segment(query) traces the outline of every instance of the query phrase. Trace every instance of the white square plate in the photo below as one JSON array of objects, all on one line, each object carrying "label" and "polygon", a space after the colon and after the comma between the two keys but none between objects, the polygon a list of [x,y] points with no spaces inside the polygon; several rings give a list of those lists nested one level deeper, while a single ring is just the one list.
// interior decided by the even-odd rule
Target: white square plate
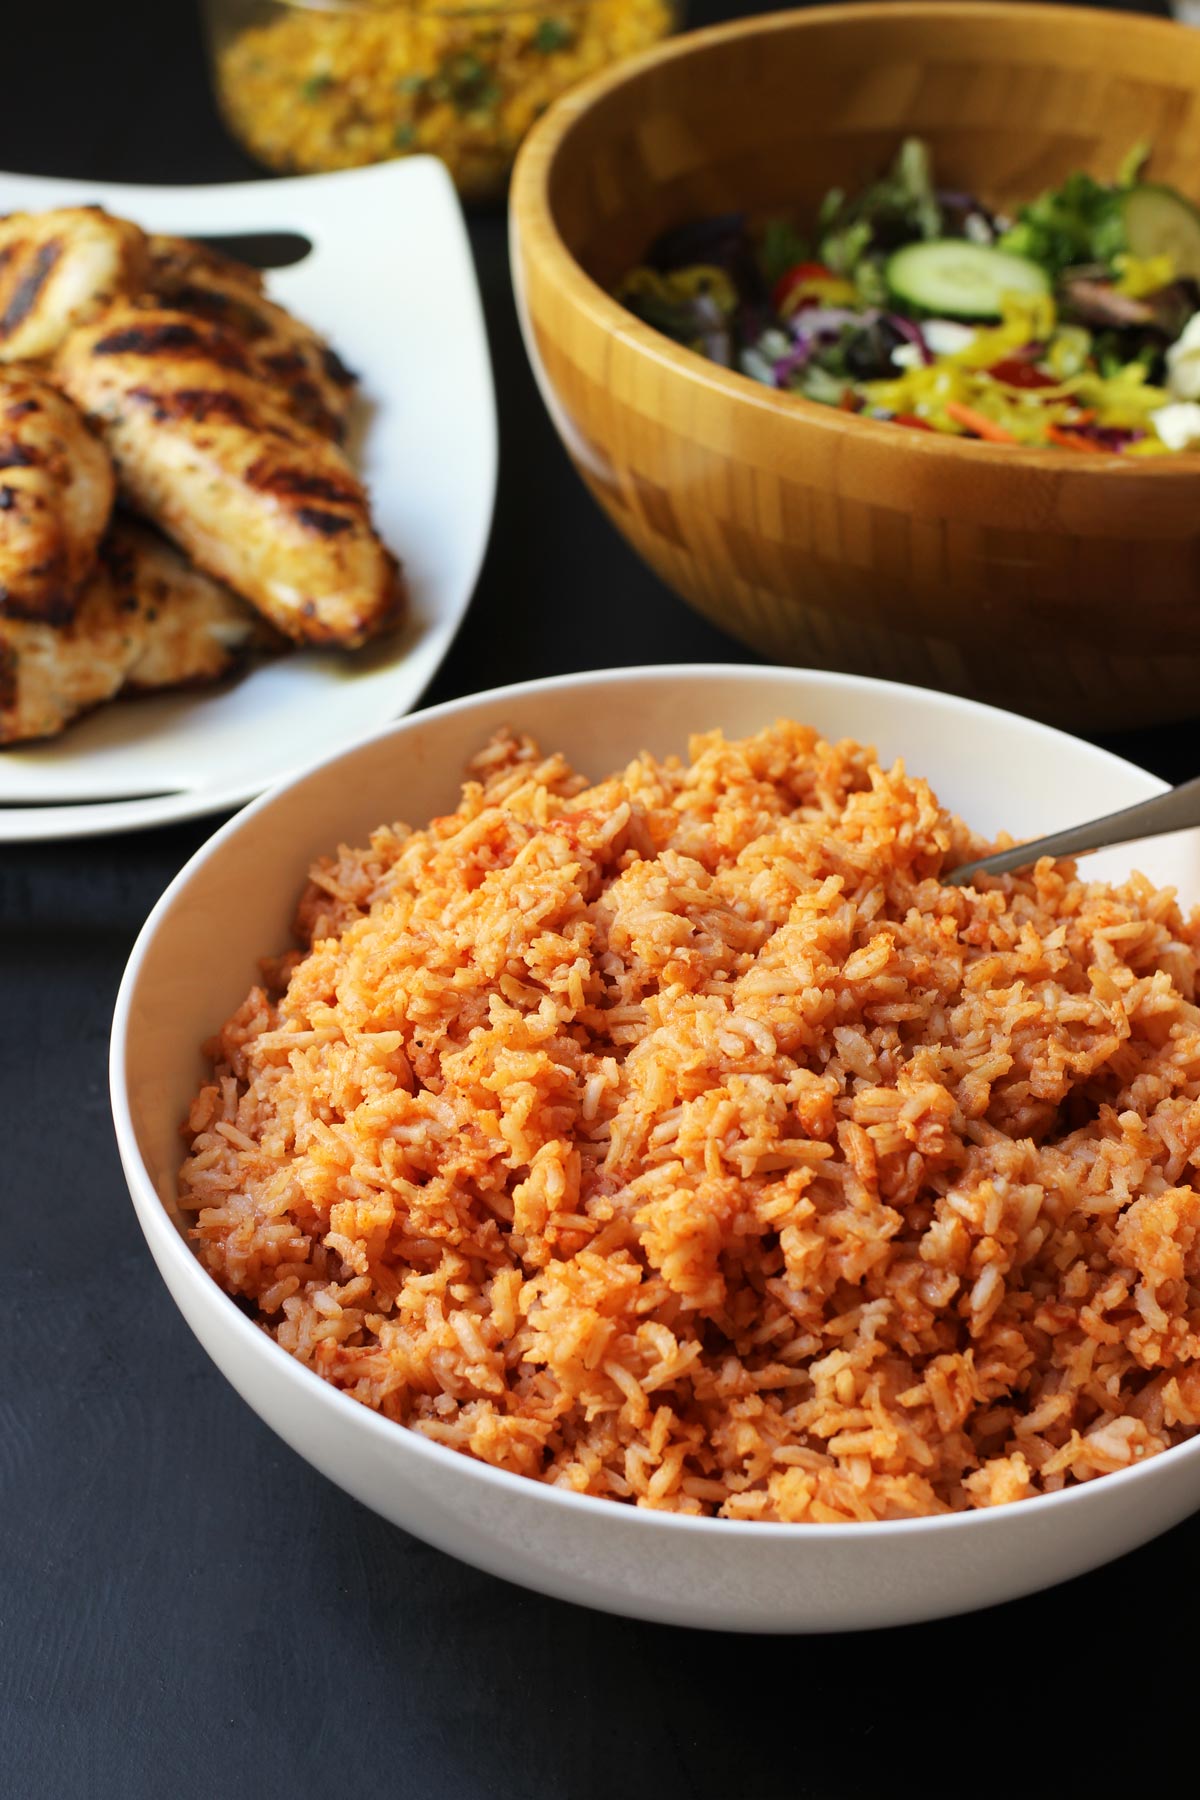
[{"label": "white square plate", "polygon": [[495,409],[485,327],[461,210],[442,163],[421,156],[342,174],[203,187],[140,187],[0,174],[0,212],[96,202],[152,231],[191,235],[292,231],[314,246],[303,262],[267,274],[268,292],[326,335],[360,380],[359,415],[351,429],[355,459],[369,486],[379,531],[404,562],[413,595],[410,618],[397,636],[350,656],[307,650],[258,665],[213,689],[111,703],[44,744],[0,751],[0,842],[84,836],[149,826],[238,806],[289,773],[412,708],[437,668],[469,603],[486,546],[494,498],[497,458]]}]

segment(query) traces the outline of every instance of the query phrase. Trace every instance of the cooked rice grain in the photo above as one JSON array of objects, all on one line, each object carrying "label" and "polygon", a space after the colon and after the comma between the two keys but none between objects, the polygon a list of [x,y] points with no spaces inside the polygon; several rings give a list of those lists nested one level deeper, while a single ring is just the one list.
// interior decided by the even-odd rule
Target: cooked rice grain
[{"label": "cooked rice grain", "polygon": [[528,740],[502,736],[475,762],[458,811],[416,832],[397,825],[317,866],[297,916],[303,950],[278,959],[209,1048],[215,1071],[192,1105],[181,1191],[203,1262],[286,1349],[350,1395],[442,1444],[567,1489],[686,1513],[811,1522],[896,1518],[1005,1503],[1124,1468],[1189,1436],[1200,1423],[1200,1016],[1194,1004],[1200,922],[1138,875],[1116,889],[1049,862],[979,893],[941,885],[937,875],[981,846],[900,764],[885,773],[868,750],[784,722],[744,742],[698,737],[688,763],[644,757],[594,788]]}]

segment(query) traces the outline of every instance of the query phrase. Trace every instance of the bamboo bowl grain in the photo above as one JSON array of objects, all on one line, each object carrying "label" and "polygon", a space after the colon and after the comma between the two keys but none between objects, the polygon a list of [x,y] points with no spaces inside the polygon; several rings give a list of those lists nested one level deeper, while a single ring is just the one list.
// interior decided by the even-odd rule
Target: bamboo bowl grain
[{"label": "bamboo bowl grain", "polygon": [[533,131],[518,159],[511,199],[514,280],[526,344],[549,411],[578,471],[609,517],[653,570],[709,618],[776,660],[930,684],[1080,728],[1120,728],[1197,714],[1200,701],[1200,454],[1140,461],[987,445],[843,415],[711,365],[631,317],[607,291],[663,228],[730,210],[813,212],[830,185],[854,186],[877,172],[906,133],[928,139],[942,180],[1010,208],[1078,166],[1107,177],[1137,139],[1153,142],[1155,175],[1200,201],[1200,34],[1162,21],[1074,8],[932,0],[888,0],[752,19],[679,38],[564,96]]}]

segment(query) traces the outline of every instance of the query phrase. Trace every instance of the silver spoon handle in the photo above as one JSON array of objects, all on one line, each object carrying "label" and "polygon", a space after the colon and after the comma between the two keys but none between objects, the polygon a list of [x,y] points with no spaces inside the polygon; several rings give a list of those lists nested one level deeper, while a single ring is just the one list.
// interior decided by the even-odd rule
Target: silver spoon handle
[{"label": "silver spoon handle", "polygon": [[978,875],[1003,875],[1032,865],[1043,856],[1059,857],[1085,854],[1105,847],[1200,826],[1200,777],[1128,808],[964,864],[944,875],[943,881],[951,885],[967,885]]}]

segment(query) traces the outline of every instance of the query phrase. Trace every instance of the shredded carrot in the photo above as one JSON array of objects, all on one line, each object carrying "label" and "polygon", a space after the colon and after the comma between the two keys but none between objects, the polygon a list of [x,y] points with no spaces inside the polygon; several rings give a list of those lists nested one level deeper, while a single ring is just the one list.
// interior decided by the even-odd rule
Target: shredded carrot
[{"label": "shredded carrot", "polygon": [[1006,429],[984,415],[959,402],[949,400],[945,405],[945,412],[959,424],[985,441],[1013,445],[1019,440]]},{"label": "shredded carrot", "polygon": [[1059,446],[1078,451],[1106,454],[1106,447],[1084,436],[1076,430],[1061,427],[1052,423],[1047,426],[1047,436],[1050,442]]}]

